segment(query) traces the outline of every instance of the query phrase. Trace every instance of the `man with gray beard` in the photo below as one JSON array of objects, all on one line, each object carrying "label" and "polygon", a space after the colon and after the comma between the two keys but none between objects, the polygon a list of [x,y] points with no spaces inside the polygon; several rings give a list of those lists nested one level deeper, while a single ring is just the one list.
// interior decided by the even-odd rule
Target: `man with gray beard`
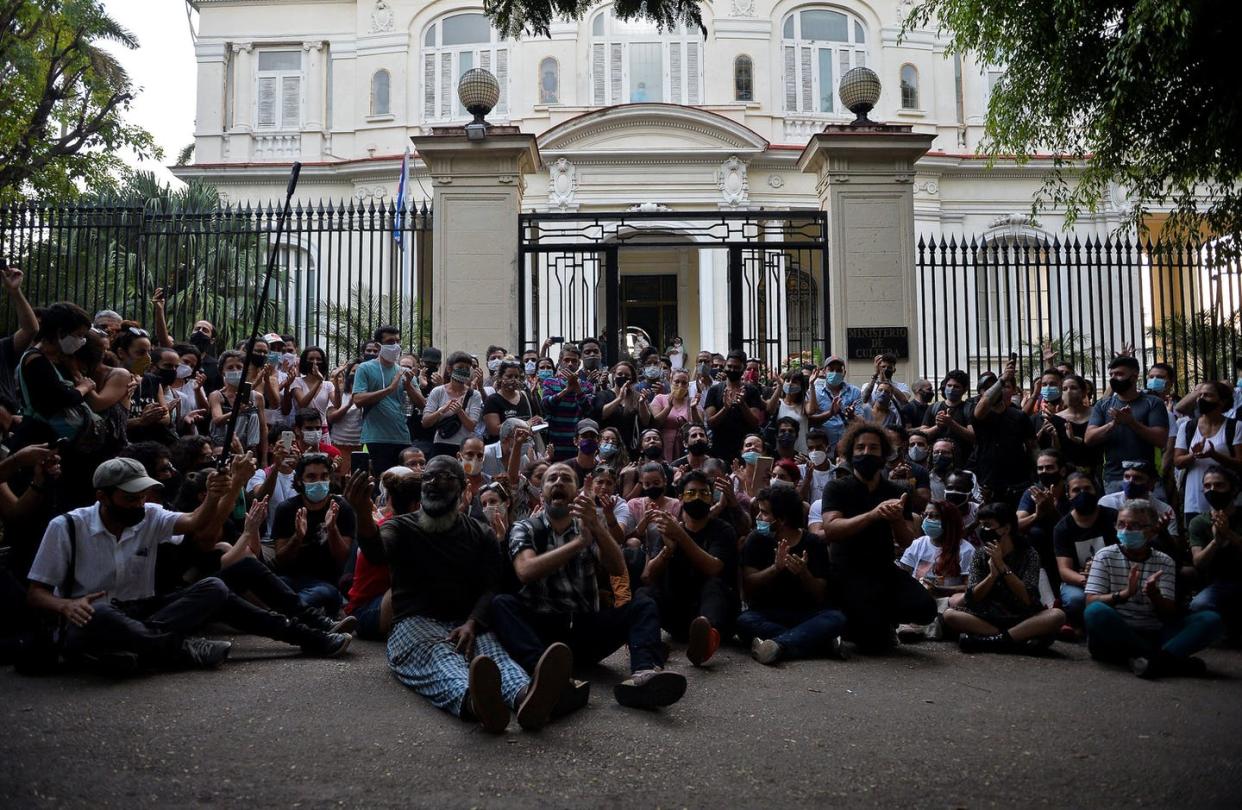
[{"label": "man with gray beard", "polygon": [[534,731],[546,724],[569,680],[573,655],[565,644],[555,644],[544,651],[532,668],[533,677],[511,659],[493,634],[484,631],[486,614],[499,580],[502,562],[497,540],[488,527],[460,513],[466,478],[461,463],[449,456],[441,456],[428,463],[423,474],[420,511],[395,517],[376,527],[371,502],[372,481],[365,471],[352,475],[345,494],[357,513],[357,540],[369,562],[390,566],[394,622],[388,642],[388,665],[397,679],[443,709],[468,720],[477,720],[487,732],[501,733],[508,727],[512,707],[522,728]]}]

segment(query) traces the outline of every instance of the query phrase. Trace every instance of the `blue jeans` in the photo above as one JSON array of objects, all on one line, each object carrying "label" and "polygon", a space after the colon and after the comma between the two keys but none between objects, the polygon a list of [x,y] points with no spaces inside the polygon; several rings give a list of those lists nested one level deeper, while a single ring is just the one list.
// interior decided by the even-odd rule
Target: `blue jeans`
[{"label": "blue jeans", "polygon": [[831,641],[843,633],[846,623],[846,616],[841,611],[830,609],[795,610],[776,608],[746,610],[737,619],[737,633],[746,644],[756,638],[771,639],[781,646],[783,659],[808,658],[825,654]]},{"label": "blue jeans", "polygon": [[1068,622],[1077,625],[1081,624],[1085,605],[1085,590],[1081,587],[1062,582],[1060,586],[1060,592],[1061,606],[1066,615]]},{"label": "blue jeans", "polygon": [[296,592],[301,603],[309,607],[319,608],[330,617],[334,618],[339,614],[344,600],[338,588],[333,584],[304,575],[290,576],[283,575],[279,577],[292,589]]},{"label": "blue jeans", "polygon": [[1096,659],[1115,662],[1120,662],[1136,657],[1151,657],[1160,652],[1179,658],[1188,657],[1205,648],[1223,635],[1223,622],[1219,614],[1207,610],[1166,621],[1160,630],[1139,630],[1130,626],[1112,606],[1099,602],[1094,602],[1086,607],[1084,614],[1090,654]]},{"label": "blue jeans", "polygon": [[353,614],[358,621],[357,632],[358,637],[366,640],[377,641],[384,641],[388,637],[381,632],[380,623],[382,602],[385,596],[381,594],[355,610]]},{"label": "blue jeans", "polygon": [[1221,615],[1226,624],[1236,630],[1242,618],[1242,582],[1232,581],[1217,581],[1210,584],[1198,593],[1191,601],[1189,606],[1190,612],[1210,611]]}]

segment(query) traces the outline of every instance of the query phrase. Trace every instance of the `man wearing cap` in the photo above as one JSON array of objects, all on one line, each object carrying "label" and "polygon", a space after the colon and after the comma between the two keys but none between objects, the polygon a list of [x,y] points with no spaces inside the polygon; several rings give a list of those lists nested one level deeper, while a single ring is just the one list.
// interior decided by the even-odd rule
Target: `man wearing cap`
[{"label": "man wearing cap", "polygon": [[579,487],[583,486],[587,476],[591,474],[597,465],[597,454],[599,447],[600,430],[597,422],[592,419],[583,419],[578,422],[576,433],[577,456],[566,463],[574,470],[577,477]]},{"label": "man wearing cap", "polygon": [[[424,403],[433,390],[444,383],[444,376],[441,371],[444,356],[440,349],[433,347],[424,347],[420,355],[420,371],[412,382],[422,396]],[[422,424],[423,407],[415,408],[407,421],[413,446],[418,447],[427,458],[433,455],[436,431],[435,427],[425,428]]]},{"label": "man wearing cap", "polygon": [[95,661],[115,672],[130,672],[141,665],[215,667],[229,655],[230,643],[185,636],[212,618],[230,596],[226,583],[210,576],[178,592],[155,596],[155,569],[158,544],[180,542],[189,535],[209,550],[213,544],[213,533],[205,530],[223,520],[221,496],[231,485],[227,474],[210,473],[207,497],[193,513],[177,513],[147,501],[150,490],[161,487],[135,459],[121,458],[104,461],[93,474],[97,503],[69,512],[49,524],[30,571],[28,599],[32,607],[54,613],[68,621],[64,647],[68,655]]},{"label": "man wearing cap", "polygon": [[840,356],[830,355],[822,368],[812,375],[811,384],[816,395],[807,399],[808,419],[810,426],[821,426],[827,434],[830,457],[835,458],[838,443],[847,428],[846,413],[860,401],[862,394],[860,389],[845,380],[845,362]]}]

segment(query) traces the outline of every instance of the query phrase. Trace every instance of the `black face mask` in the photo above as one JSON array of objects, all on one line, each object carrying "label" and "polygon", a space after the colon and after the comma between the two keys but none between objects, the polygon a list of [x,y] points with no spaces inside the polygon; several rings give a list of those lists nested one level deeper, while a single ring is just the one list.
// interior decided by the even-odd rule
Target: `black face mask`
[{"label": "black face mask", "polygon": [[869,480],[873,478],[876,474],[884,465],[884,460],[879,456],[868,454],[857,454],[852,457],[851,465],[855,472],[859,474],[862,478]]},{"label": "black face mask", "polygon": [[665,488],[663,487],[648,487],[641,490],[644,496],[653,501],[659,500],[664,496]]},{"label": "black face mask", "polygon": [[121,507],[109,502],[107,509],[110,517],[124,527],[132,527],[142,522],[145,516],[145,506],[129,507]]},{"label": "black face mask", "polygon": [[996,529],[992,529],[987,527],[979,527],[976,533],[979,540],[986,543],[997,541],[999,538],[999,533]]},{"label": "black face mask", "polygon": [[251,356],[250,365],[253,367],[262,367],[267,361],[266,355],[256,355]]},{"label": "black face mask", "polygon": [[777,444],[781,447],[786,447],[784,448],[792,447],[796,442],[796,436],[792,434],[783,433],[777,435]]},{"label": "black face mask", "polygon": [[1129,378],[1112,378],[1110,381],[1111,388],[1116,393],[1126,393],[1133,389],[1135,381]]},{"label": "black face mask", "polygon": [[1098,507],[1099,496],[1092,492],[1083,491],[1079,493],[1072,498],[1070,502],[1073,509],[1077,512],[1084,515],[1090,515],[1095,513]]},{"label": "black face mask", "polygon": [[689,517],[696,520],[700,520],[707,516],[710,510],[710,505],[704,501],[695,499],[697,500],[687,501],[682,503],[682,511]]},{"label": "black face mask", "polygon": [[1046,488],[1050,488],[1060,482],[1061,476],[1055,472],[1051,473],[1045,473],[1038,473],[1038,479],[1040,484]]},{"label": "black face mask", "polygon": [[951,456],[947,455],[932,455],[932,468],[937,472],[942,474],[952,467],[953,460]]},{"label": "black face mask", "polygon": [[160,368],[156,370],[156,374],[161,384],[165,386],[170,386],[176,382],[177,376],[177,370]]},{"label": "black face mask", "polygon": [[654,460],[662,457],[663,453],[662,447],[654,444],[643,449],[643,454],[646,458]]},{"label": "black face mask", "polygon": [[945,498],[948,502],[956,506],[965,506],[969,499],[971,493],[965,492],[947,492],[946,490]]},{"label": "black face mask", "polygon": [[698,440],[687,445],[687,450],[694,455],[706,455],[710,448],[709,442]]},{"label": "black face mask", "polygon": [[1201,414],[1210,414],[1215,412],[1219,408],[1220,403],[1216,401],[1212,401],[1199,398],[1197,401],[1198,409]]},{"label": "black face mask", "polygon": [[1203,495],[1213,510],[1222,510],[1226,508],[1233,502],[1234,498],[1233,493],[1214,490],[1206,490]]},{"label": "black face mask", "polygon": [[212,338],[201,332],[192,332],[189,338],[189,342],[203,354],[212,354],[211,349],[214,342]]},{"label": "black face mask", "polygon": [[725,377],[731,382],[736,382],[740,381],[743,373],[741,370],[731,370],[725,369]]}]

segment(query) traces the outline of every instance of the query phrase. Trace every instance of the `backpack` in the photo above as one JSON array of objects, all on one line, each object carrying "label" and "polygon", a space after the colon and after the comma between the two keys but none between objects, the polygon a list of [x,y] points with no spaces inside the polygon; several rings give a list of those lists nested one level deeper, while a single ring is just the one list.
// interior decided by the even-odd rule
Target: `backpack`
[{"label": "backpack", "polygon": [[[1233,446],[1236,429],[1237,420],[1231,417],[1225,417],[1225,438],[1226,452]],[[1188,449],[1191,447],[1194,433],[1197,428],[1197,419],[1192,418],[1187,420],[1184,426],[1182,439]]]},{"label": "backpack", "polygon": [[[100,448],[104,441],[104,420],[84,402],[65,408],[58,414],[48,417],[37,412],[33,407],[24,373],[27,358],[34,354],[43,355],[36,349],[31,349],[23,354],[19,362],[17,375],[22,401],[21,411],[23,418],[42,424],[49,428],[57,441],[68,441],[72,448],[84,453],[90,453]],[[67,388],[73,386],[63,376],[55,364],[51,364],[61,384]]]}]

